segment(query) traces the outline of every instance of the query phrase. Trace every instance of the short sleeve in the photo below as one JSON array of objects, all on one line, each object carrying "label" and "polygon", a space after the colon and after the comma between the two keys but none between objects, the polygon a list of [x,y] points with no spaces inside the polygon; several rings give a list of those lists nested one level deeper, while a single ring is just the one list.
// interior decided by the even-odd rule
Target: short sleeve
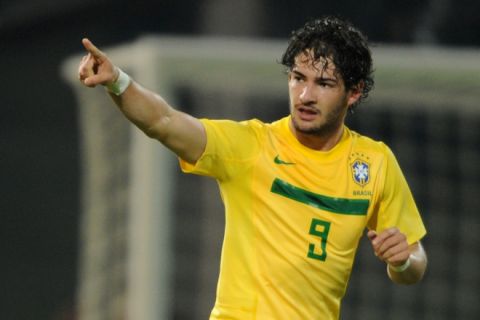
[{"label": "short sleeve", "polygon": [[407,236],[407,240],[409,244],[417,242],[426,234],[426,230],[410,189],[397,161],[391,150],[385,146],[386,151],[383,174],[383,187],[374,216],[370,221],[368,227],[379,232],[390,227],[396,227]]},{"label": "short sleeve", "polygon": [[260,143],[259,139],[258,120],[252,120],[239,122],[228,120],[218,120],[200,119],[201,123],[204,125],[207,136],[207,141],[205,150],[197,162],[192,164],[180,159],[180,166],[183,172],[213,177],[219,180],[225,180],[239,173],[241,169],[258,156]]}]

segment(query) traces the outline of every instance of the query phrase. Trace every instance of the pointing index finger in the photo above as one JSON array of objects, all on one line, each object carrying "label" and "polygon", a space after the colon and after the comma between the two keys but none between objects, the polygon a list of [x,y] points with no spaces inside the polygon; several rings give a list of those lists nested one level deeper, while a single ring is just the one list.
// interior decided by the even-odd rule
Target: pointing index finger
[{"label": "pointing index finger", "polygon": [[83,40],[82,38],[82,43],[87,51],[92,54],[93,57],[97,59],[100,59],[104,57],[104,55],[89,39],[85,38]]}]

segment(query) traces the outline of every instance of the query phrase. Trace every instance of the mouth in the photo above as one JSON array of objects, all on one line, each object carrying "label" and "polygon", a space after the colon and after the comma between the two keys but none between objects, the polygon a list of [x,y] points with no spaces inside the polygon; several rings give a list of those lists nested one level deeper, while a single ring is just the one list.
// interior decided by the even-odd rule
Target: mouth
[{"label": "mouth", "polygon": [[320,111],[315,108],[302,105],[302,106],[297,107],[297,109],[296,109],[300,119],[306,121],[311,121],[315,119],[320,113]]}]

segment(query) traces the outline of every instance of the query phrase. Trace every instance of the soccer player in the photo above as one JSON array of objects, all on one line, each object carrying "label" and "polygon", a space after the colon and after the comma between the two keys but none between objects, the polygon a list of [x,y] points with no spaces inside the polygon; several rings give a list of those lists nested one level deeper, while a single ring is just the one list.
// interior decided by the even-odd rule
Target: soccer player
[{"label": "soccer player", "polygon": [[216,300],[209,319],[288,319],[338,319],[341,299],[344,295],[359,241],[365,229],[376,256],[387,264],[387,274],[394,283],[412,284],[422,279],[428,260],[420,242],[426,231],[410,190],[394,155],[386,145],[356,133],[345,126],[344,121],[349,109],[356,107],[368,94],[373,86],[371,54],[365,36],[347,21],[332,16],[310,21],[293,33],[281,62],[287,69],[290,106],[289,115],[272,123],[250,120],[239,122],[224,120],[198,119],[174,109],[160,96],[144,88],[112,63],[107,56],[87,39],[82,40],[87,53],[79,65],[79,79],[86,86],[104,85],[125,116],[148,136],[158,140],[179,156],[182,171],[216,178],[225,205],[226,226]]}]

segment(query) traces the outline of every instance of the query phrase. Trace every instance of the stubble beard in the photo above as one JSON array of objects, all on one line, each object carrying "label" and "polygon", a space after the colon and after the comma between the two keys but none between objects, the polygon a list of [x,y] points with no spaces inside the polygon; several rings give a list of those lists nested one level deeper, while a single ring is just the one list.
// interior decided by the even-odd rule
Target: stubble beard
[{"label": "stubble beard", "polygon": [[[319,123],[315,125],[302,126],[296,118],[293,112],[291,117],[293,126],[297,132],[301,133],[301,134],[319,137],[327,137],[330,135],[334,134],[343,123],[344,119],[343,108],[337,107],[329,113],[325,115],[325,120],[323,123]],[[319,115],[322,115],[322,112],[318,109]]]}]

